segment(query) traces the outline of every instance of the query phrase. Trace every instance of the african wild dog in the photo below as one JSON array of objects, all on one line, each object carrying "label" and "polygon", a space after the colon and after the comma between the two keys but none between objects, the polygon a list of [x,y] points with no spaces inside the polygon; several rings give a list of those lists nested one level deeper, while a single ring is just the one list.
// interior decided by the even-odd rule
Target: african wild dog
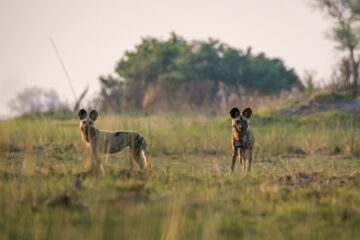
[{"label": "african wild dog", "polygon": [[132,161],[135,160],[141,169],[145,169],[149,166],[148,155],[146,148],[146,142],[144,137],[138,133],[134,132],[125,132],[121,131],[117,132],[109,132],[96,129],[94,122],[95,122],[98,116],[98,112],[96,110],[92,110],[87,117],[87,110],[81,109],[78,114],[80,119],[80,130],[82,139],[86,144],[89,155],[87,165],[89,172],[98,175],[104,175],[105,173],[99,157],[98,158],[98,153],[115,153],[119,152],[128,146],[130,149],[130,166],[133,167]]},{"label": "african wild dog", "polygon": [[242,114],[240,114],[240,110],[237,108],[233,108],[230,113],[232,120],[232,143],[233,153],[231,169],[233,172],[236,161],[239,152],[239,161],[242,166],[244,159],[244,170],[246,170],[246,159],[248,159],[248,170],[251,171],[252,153],[252,148],[253,150],[255,140],[253,132],[249,124],[249,119],[252,115],[252,111],[249,107],[243,110]]}]

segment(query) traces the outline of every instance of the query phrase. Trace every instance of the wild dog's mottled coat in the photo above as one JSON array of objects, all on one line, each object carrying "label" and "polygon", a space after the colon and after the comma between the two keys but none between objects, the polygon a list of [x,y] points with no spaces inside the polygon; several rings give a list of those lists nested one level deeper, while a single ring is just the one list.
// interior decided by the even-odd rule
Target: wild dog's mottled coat
[{"label": "wild dog's mottled coat", "polygon": [[231,169],[233,172],[237,157],[239,153],[239,160],[241,165],[243,165],[243,159],[244,161],[244,170],[246,170],[246,159],[248,159],[248,170],[251,171],[252,154],[252,150],[255,142],[255,138],[252,130],[249,124],[249,119],[252,115],[252,111],[249,107],[243,110],[242,114],[240,114],[240,110],[237,108],[233,108],[230,112],[232,119],[232,143],[233,153]]},{"label": "wild dog's mottled coat", "polygon": [[132,160],[136,161],[140,168],[143,169],[148,167],[147,147],[145,139],[141,134],[134,132],[109,132],[96,129],[94,122],[96,121],[98,114],[96,110],[91,111],[88,117],[86,112],[83,108],[79,111],[80,123],[80,131],[82,136],[82,140],[86,143],[89,153],[88,166],[92,172],[104,174],[104,171],[97,153],[104,153],[106,154],[119,152],[128,146],[130,149],[130,164],[132,168]]}]

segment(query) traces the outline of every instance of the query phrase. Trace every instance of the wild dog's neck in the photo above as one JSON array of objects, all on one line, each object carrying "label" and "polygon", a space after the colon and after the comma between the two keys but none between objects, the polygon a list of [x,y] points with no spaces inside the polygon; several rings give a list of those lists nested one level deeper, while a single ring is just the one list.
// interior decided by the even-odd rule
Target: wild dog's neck
[{"label": "wild dog's neck", "polygon": [[235,138],[235,139],[239,141],[241,138],[242,140],[242,137],[246,135],[247,131],[247,129],[243,131],[238,131],[238,130],[234,125],[233,128],[233,134]]},{"label": "wild dog's neck", "polygon": [[90,142],[90,140],[95,138],[98,134],[99,130],[98,130],[93,126],[90,127],[89,126],[87,130],[82,130],[81,133],[82,137],[85,142]]}]

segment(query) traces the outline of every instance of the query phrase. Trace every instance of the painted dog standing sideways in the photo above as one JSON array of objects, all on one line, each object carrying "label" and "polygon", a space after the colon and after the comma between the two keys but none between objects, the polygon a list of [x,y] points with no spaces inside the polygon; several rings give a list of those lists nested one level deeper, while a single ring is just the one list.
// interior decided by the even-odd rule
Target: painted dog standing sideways
[{"label": "painted dog standing sideways", "polygon": [[104,175],[105,173],[99,157],[97,153],[115,153],[119,152],[128,146],[130,149],[130,166],[133,166],[132,162],[133,160],[138,164],[141,169],[145,169],[149,166],[148,159],[148,153],[146,149],[146,142],[144,137],[138,133],[134,132],[125,132],[121,131],[117,132],[110,132],[99,130],[95,127],[95,122],[98,116],[98,112],[96,110],[92,110],[87,117],[87,110],[81,109],[78,114],[80,119],[80,130],[82,139],[86,144],[89,155],[87,163],[87,167],[90,173],[97,175]]},{"label": "painted dog standing sideways", "polygon": [[240,110],[237,108],[233,108],[230,113],[232,120],[232,143],[233,155],[232,159],[231,172],[233,172],[236,161],[236,159],[239,153],[239,161],[242,167],[244,160],[244,170],[246,170],[246,161],[248,158],[248,171],[252,170],[251,169],[252,155],[252,151],[254,146],[255,140],[253,132],[249,124],[249,119],[252,114],[252,110],[249,108],[244,109],[240,115]]}]

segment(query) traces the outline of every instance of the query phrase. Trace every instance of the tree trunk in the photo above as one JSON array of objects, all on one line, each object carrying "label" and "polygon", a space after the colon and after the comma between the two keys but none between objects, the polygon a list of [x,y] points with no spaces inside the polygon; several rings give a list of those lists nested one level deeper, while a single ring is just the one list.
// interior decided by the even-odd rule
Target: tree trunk
[{"label": "tree trunk", "polygon": [[354,49],[352,48],[350,48],[350,58],[351,64],[353,75],[353,85],[352,89],[353,97],[355,97],[357,96],[358,80],[358,65],[356,61],[355,60],[354,53]]}]

